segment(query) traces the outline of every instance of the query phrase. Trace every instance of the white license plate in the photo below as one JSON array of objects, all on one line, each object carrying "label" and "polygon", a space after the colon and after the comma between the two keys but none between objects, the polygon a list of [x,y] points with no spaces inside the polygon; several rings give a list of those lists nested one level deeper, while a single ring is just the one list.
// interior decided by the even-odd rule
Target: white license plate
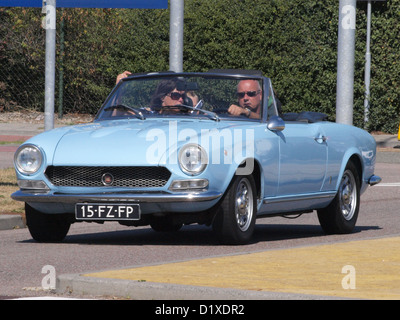
[{"label": "white license plate", "polygon": [[92,203],[78,203],[75,207],[75,216],[77,220],[140,220],[140,208],[139,204],[114,204],[102,203],[98,204]]}]

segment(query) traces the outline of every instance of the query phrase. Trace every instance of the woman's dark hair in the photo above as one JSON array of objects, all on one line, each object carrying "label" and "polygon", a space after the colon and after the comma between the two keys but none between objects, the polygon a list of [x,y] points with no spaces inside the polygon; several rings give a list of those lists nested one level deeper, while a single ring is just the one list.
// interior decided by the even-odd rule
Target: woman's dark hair
[{"label": "woman's dark hair", "polygon": [[177,88],[178,79],[176,78],[171,78],[173,79],[168,79],[160,81],[152,97],[150,102],[152,108],[161,108],[162,103],[162,99],[176,88]]}]

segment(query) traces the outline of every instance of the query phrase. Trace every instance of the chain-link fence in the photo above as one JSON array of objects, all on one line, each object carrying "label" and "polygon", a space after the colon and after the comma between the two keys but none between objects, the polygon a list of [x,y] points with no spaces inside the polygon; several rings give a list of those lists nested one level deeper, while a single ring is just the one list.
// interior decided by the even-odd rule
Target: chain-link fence
[{"label": "chain-link fence", "polygon": [[33,109],[41,109],[44,99],[44,87],[39,85],[44,83],[44,31],[40,27],[40,11],[34,10],[4,10],[3,8],[0,12],[0,95],[0,106],[1,110]]},{"label": "chain-link fence", "polygon": [[[117,74],[130,66],[115,63],[117,58],[113,56],[112,47],[118,36],[120,19],[115,19],[124,11],[95,9],[57,9],[57,40],[55,98],[55,113],[95,113],[109,93],[114,85]],[[25,110],[44,111],[45,60],[45,40],[46,32],[42,25],[42,21],[45,16],[40,8],[0,8],[0,111],[16,111]]]}]

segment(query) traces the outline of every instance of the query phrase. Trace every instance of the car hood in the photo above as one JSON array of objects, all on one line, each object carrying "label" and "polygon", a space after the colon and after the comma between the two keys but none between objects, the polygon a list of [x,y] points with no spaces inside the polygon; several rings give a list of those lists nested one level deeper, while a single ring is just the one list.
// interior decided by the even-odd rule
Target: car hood
[{"label": "car hood", "polygon": [[148,119],[144,121],[136,120],[102,121],[85,125],[73,126],[62,135],[55,149],[52,161],[53,165],[80,165],[103,166],[116,165],[120,166],[160,164],[165,163],[168,156],[177,156],[176,151],[180,145],[191,142],[198,143],[208,135],[233,126],[240,126],[239,122],[216,122],[207,120],[201,121]]}]

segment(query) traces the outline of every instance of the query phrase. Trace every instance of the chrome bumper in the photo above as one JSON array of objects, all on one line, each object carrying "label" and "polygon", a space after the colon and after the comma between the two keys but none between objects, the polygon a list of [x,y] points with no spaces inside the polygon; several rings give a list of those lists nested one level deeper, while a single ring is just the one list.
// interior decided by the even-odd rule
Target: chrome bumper
[{"label": "chrome bumper", "polygon": [[52,203],[66,203],[71,204],[85,202],[126,202],[149,203],[169,203],[190,202],[209,201],[214,200],[222,196],[223,193],[212,191],[193,193],[114,193],[92,194],[71,194],[47,192],[43,193],[19,190],[12,194],[11,198],[18,201],[29,202]]},{"label": "chrome bumper", "polygon": [[371,186],[375,185],[381,182],[382,179],[379,176],[373,175],[368,179],[368,184]]}]

